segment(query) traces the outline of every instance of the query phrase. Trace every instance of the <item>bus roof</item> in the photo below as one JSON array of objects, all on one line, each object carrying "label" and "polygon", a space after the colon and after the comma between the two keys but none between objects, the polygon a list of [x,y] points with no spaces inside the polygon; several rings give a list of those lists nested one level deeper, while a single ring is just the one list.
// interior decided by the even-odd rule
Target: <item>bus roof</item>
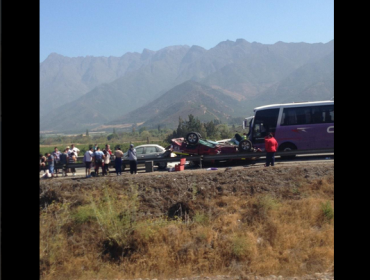
[{"label": "bus roof", "polygon": [[324,101],[316,101],[306,102],[288,103],[274,104],[266,105],[254,108],[254,112],[255,111],[263,109],[279,108],[284,107],[295,107],[306,106],[323,105],[334,104],[334,100],[326,100]]}]

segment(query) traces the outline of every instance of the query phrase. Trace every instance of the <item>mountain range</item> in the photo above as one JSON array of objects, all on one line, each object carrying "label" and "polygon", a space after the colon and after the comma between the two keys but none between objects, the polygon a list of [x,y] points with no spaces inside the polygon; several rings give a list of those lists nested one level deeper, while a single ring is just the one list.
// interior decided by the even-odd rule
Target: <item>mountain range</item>
[{"label": "mountain range", "polygon": [[279,42],[269,45],[239,39],[235,41],[225,41],[208,50],[198,46],[170,46],[157,51],[144,49],[142,53],[127,53],[120,57],[83,57],[71,58],[52,53],[40,65],[40,130],[58,132],[81,132],[86,130],[97,131],[112,127],[122,129],[130,127],[134,124],[150,127],[160,124],[171,128],[177,126],[179,117],[186,118],[190,113],[204,121],[219,119],[224,122],[233,117],[246,117],[252,114],[254,107],[274,103],[322,100],[326,100],[334,97],[334,40],[327,43],[289,43]]}]

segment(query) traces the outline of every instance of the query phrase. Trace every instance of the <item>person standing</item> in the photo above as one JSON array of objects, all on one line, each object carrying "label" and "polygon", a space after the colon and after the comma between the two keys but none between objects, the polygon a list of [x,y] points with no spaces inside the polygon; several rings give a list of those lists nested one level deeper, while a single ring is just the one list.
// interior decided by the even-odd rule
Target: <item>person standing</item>
[{"label": "person standing", "polygon": [[[96,150],[93,154],[93,157],[95,165],[95,176],[98,177],[99,167],[102,167],[102,162],[104,158],[104,155],[102,151],[101,151],[99,146],[97,146]],[[103,172],[103,168],[102,169],[102,174]]]},{"label": "person standing", "polygon": [[54,156],[55,168],[55,172],[57,178],[58,176],[58,167],[60,160],[60,154],[61,154],[57,147],[56,148],[55,146],[54,151],[52,154]]},{"label": "person standing", "polygon": [[48,168],[49,172],[51,175],[51,177],[54,177],[54,157],[53,155],[49,153],[45,153],[46,158],[47,156]]},{"label": "person standing", "polygon": [[137,174],[137,160],[136,149],[135,149],[133,144],[130,144],[130,147],[128,151],[128,156],[130,164],[130,173],[133,174]]},{"label": "person standing", "polygon": [[78,153],[81,151],[76,147],[73,145],[75,144],[71,144],[71,149],[74,153],[77,159],[78,155]]},{"label": "person standing", "polygon": [[92,177],[91,176],[91,165],[93,157],[93,148],[94,147],[90,146],[88,151],[86,151],[84,156],[85,158],[85,170],[86,178]]},{"label": "person standing", "polygon": [[109,152],[110,155],[112,155],[112,150],[110,149],[110,145],[108,144],[105,145],[105,149],[108,153]]},{"label": "person standing", "polygon": [[[74,153],[75,152],[71,152],[70,154],[68,163],[75,163],[77,159]],[[70,168],[73,176],[77,175],[76,174],[76,169],[73,167]]]},{"label": "person standing", "polygon": [[109,171],[108,167],[110,162],[110,155],[108,151],[107,150],[103,150],[104,156],[104,161],[103,159],[104,164],[103,171],[103,176],[110,174],[108,173]]},{"label": "person standing", "polygon": [[115,154],[115,168],[117,176],[120,175],[121,175],[122,169],[122,159],[124,154],[122,153],[124,152],[122,152],[120,147],[116,147],[116,150],[114,156]]},{"label": "person standing", "polygon": [[62,177],[64,172],[64,176],[67,176],[67,168],[68,158],[69,160],[68,155],[68,150],[70,149],[65,148],[67,149],[64,149],[63,153],[60,154],[60,162],[62,165]]},{"label": "person standing", "polygon": [[265,166],[267,167],[271,165],[272,166],[274,166],[275,160],[275,154],[277,150],[278,146],[278,142],[276,140],[273,136],[272,133],[268,133],[268,134],[265,138],[265,142],[266,158],[266,162]]},{"label": "person standing", "polygon": [[[110,149],[110,145],[108,144],[105,145],[105,149],[109,154],[109,158],[110,157],[109,161],[111,161],[111,157],[110,156],[112,156],[112,150]],[[109,165],[106,170],[107,170],[108,173],[109,171]]]},{"label": "person standing", "polygon": [[42,169],[45,174],[46,170],[46,157],[44,155],[40,154],[40,173]]}]

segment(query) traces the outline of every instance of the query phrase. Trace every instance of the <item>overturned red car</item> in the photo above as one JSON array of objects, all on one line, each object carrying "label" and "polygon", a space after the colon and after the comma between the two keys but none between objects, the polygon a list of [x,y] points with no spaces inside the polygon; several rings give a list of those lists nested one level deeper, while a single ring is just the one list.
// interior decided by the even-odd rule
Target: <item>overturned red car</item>
[{"label": "overturned red car", "polygon": [[235,135],[238,145],[226,144],[221,144],[217,142],[204,139],[202,139],[201,135],[197,132],[190,132],[184,137],[171,139],[171,149],[173,153],[181,155],[220,155],[240,153],[245,153],[255,151],[252,146],[251,140],[246,139],[242,139],[242,137],[238,134]]}]

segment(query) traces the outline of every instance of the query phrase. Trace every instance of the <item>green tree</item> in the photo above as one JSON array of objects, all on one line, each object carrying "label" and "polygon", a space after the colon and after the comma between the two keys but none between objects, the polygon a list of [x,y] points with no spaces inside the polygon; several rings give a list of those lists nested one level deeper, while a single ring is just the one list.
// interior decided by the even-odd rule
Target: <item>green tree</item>
[{"label": "green tree", "polygon": [[139,132],[140,135],[144,130],[145,132],[147,128],[145,127],[140,127]]},{"label": "green tree", "polygon": [[205,123],[204,126],[206,130],[207,134],[207,137],[215,137],[217,133],[217,128],[214,122],[212,121]]}]

